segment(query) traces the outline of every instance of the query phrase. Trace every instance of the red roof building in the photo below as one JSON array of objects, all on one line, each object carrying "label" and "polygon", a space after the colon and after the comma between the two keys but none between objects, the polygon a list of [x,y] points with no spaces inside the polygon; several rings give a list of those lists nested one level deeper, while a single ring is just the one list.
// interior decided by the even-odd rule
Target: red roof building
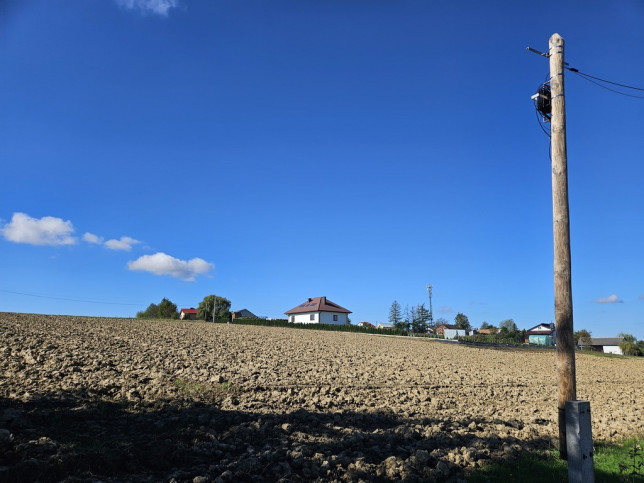
[{"label": "red roof building", "polygon": [[180,312],[180,319],[183,320],[185,319],[190,320],[196,320],[197,316],[197,309],[193,308],[182,308]]}]

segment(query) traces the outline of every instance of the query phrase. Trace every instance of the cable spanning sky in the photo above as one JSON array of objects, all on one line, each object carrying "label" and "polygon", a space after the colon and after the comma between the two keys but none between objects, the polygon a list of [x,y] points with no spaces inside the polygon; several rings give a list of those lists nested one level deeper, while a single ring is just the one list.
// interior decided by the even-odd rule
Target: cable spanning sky
[{"label": "cable spanning sky", "polygon": [[[583,73],[629,86],[644,86],[644,3],[633,0],[609,4],[545,1],[537,7],[520,2],[299,0],[53,0],[45,2],[8,1],[0,3],[0,160],[0,311],[128,317],[165,297],[184,307],[195,306],[211,292],[231,299],[233,307],[276,318],[309,297],[325,296],[352,311],[352,321],[385,322],[392,301],[411,306],[428,302],[425,286],[432,283],[434,319],[465,313],[474,327],[512,318],[521,329],[554,320],[551,178],[547,139],[536,120],[531,98],[548,74],[548,60],[526,51],[527,46],[547,52],[549,37],[557,31],[566,41],[566,61]],[[572,72],[566,74],[574,324],[600,338],[627,332],[644,339],[643,214],[644,100],[617,95]]]}]

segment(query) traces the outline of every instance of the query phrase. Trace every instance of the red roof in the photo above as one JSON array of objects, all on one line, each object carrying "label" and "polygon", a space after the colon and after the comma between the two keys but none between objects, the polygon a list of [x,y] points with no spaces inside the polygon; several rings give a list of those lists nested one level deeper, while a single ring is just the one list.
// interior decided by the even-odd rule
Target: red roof
[{"label": "red roof", "polygon": [[317,297],[313,298],[309,298],[307,301],[284,313],[288,315],[300,313],[319,312],[329,312],[350,313],[352,312],[332,302],[325,297]]},{"label": "red roof", "polygon": [[197,314],[197,309],[191,308],[182,308],[181,311],[182,312],[186,314]]}]

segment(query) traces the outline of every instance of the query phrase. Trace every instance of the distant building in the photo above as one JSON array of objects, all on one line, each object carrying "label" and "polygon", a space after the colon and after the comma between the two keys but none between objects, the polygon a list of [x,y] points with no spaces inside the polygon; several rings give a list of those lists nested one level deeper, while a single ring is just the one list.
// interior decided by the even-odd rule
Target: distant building
[{"label": "distant building", "polygon": [[375,325],[371,323],[366,321],[363,321],[356,324],[359,327],[375,328],[376,327]]},{"label": "distant building", "polygon": [[258,317],[247,309],[241,309],[243,310],[235,311],[231,312],[232,321],[233,320],[243,318],[252,318],[257,319]]},{"label": "distant building", "polygon": [[545,345],[556,345],[556,332],[554,323],[542,323],[527,330],[526,332],[527,342],[532,344]]},{"label": "distant building", "polygon": [[322,297],[308,298],[306,301],[290,310],[284,313],[288,316],[288,322],[292,323],[313,324],[330,324],[343,325],[349,323],[348,316],[351,311],[332,302],[324,296]]},{"label": "distant building", "polygon": [[197,316],[197,309],[193,308],[182,308],[180,312],[180,314],[179,318],[182,320],[196,320]]},{"label": "distant building", "polygon": [[591,349],[595,351],[606,353],[624,355],[619,345],[621,343],[625,341],[625,339],[621,337],[616,338],[591,338],[589,344],[581,341],[580,340],[579,344],[582,349]]},{"label": "distant building", "polygon": [[393,324],[385,323],[378,323],[378,324],[376,327],[376,328],[381,329],[392,329],[394,328]]},{"label": "distant building", "polygon": [[440,336],[444,338],[444,333],[446,329],[454,330],[456,329],[456,325],[446,324],[442,324],[435,327],[435,333]]},{"label": "distant building", "polygon": [[458,337],[463,337],[471,335],[473,335],[474,331],[470,331],[463,329],[449,328],[445,328],[442,335],[446,339],[454,339]]}]

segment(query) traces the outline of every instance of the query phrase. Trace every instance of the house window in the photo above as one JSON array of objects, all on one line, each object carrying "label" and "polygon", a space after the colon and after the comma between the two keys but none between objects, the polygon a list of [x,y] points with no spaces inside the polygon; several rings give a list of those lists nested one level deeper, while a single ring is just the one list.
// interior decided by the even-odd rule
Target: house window
[{"label": "house window", "polygon": [[296,318],[292,315],[290,318],[290,322],[294,322],[294,318]]},{"label": "house window", "polygon": [[315,314],[310,314],[310,320],[313,321],[315,320]]},{"label": "house window", "polygon": [[338,321],[338,315],[333,315],[333,321]]}]

